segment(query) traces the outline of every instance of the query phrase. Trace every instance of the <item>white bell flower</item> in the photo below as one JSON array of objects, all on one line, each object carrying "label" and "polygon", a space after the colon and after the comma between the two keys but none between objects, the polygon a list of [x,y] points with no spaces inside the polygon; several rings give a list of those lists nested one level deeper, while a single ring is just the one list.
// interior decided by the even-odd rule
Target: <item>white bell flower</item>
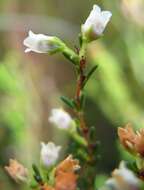
[{"label": "white bell flower", "polygon": [[104,32],[106,26],[110,20],[110,19],[112,15],[113,14],[109,11],[101,11],[101,8],[99,6],[95,5],[94,4],[93,9],[90,14],[86,21],[82,26],[82,34],[87,37],[89,38],[87,39],[95,39],[99,36]]},{"label": "white bell flower", "polygon": [[32,51],[38,53],[51,53],[59,51],[61,47],[60,42],[60,41],[57,37],[44,35],[45,34],[36,34],[31,31],[29,31],[29,33],[28,37],[24,40],[23,44],[27,47],[25,51],[26,53]]},{"label": "white bell flower", "polygon": [[51,114],[51,116],[49,118],[49,122],[50,122],[57,126],[58,128],[63,129],[67,129],[73,126],[73,121],[71,117],[67,112],[60,108],[54,108],[56,109],[52,109]]},{"label": "white bell flower", "polygon": [[62,146],[57,146],[52,142],[47,143],[49,144],[45,144],[43,141],[41,144],[41,152],[40,156],[41,164],[46,167],[49,167],[54,165],[58,159],[59,158],[59,154],[61,147]]},{"label": "white bell flower", "polygon": [[139,189],[140,182],[139,180],[133,172],[127,168],[125,163],[123,160],[120,164],[119,168],[114,170],[112,173],[112,177],[111,178],[107,180],[104,187],[100,188],[100,190],[112,189],[117,190],[124,190]]}]

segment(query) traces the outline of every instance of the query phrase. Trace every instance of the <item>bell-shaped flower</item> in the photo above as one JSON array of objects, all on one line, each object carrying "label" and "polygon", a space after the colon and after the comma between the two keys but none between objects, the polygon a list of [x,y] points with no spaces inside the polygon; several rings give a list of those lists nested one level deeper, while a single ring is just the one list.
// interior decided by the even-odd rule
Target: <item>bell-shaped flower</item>
[{"label": "bell-shaped flower", "polygon": [[50,143],[46,144],[42,142],[41,145],[41,149],[40,160],[42,165],[47,168],[48,167],[50,167],[54,165],[58,159],[59,158],[59,154],[61,147],[62,146],[57,146],[52,142],[48,142]]},{"label": "bell-shaped flower", "polygon": [[54,36],[49,36],[42,34],[36,34],[31,31],[29,31],[29,33],[28,37],[24,40],[23,44],[27,47],[25,51],[26,53],[32,51],[38,53],[54,53],[60,51],[63,47],[63,45],[59,38],[58,38]]},{"label": "bell-shaped flower", "polygon": [[131,170],[127,168],[125,163],[123,160],[120,164],[119,168],[114,170],[112,173],[112,178],[108,179],[106,182],[104,187],[100,188],[100,190],[108,190],[106,189],[110,190],[112,189],[115,190],[131,190],[133,189],[140,190],[140,181],[137,177]]},{"label": "bell-shaped flower", "polygon": [[93,9],[90,14],[86,21],[82,26],[82,35],[89,41],[95,40],[96,39],[101,35],[102,35],[106,27],[106,26],[110,20],[110,19],[112,15],[113,14],[109,11],[101,11],[101,8],[99,6],[95,5],[94,4]]},{"label": "bell-shaped flower", "polygon": [[51,114],[51,116],[49,118],[49,122],[53,123],[55,125],[59,128],[62,129],[67,129],[73,126],[74,122],[70,115],[65,111],[63,109],[59,108],[54,108],[56,109],[52,109]]}]

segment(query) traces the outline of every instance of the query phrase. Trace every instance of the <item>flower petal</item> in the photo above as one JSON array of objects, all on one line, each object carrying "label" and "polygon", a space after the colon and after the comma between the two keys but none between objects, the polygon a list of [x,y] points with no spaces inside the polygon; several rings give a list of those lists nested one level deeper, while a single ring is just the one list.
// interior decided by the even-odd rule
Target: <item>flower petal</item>
[{"label": "flower petal", "polygon": [[26,48],[24,52],[27,53],[32,51],[30,48]]}]

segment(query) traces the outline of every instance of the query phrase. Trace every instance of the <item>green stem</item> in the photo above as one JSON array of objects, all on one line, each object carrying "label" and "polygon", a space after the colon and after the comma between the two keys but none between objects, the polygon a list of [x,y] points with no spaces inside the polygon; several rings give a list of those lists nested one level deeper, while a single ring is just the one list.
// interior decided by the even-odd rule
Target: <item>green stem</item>
[{"label": "green stem", "polygon": [[79,61],[79,56],[71,49],[65,45],[64,44],[63,54],[66,58],[70,60],[74,65],[78,65]]},{"label": "green stem", "polygon": [[80,61],[84,56],[85,58],[86,52],[87,43],[86,40],[83,39],[82,45],[79,53],[79,57]]}]

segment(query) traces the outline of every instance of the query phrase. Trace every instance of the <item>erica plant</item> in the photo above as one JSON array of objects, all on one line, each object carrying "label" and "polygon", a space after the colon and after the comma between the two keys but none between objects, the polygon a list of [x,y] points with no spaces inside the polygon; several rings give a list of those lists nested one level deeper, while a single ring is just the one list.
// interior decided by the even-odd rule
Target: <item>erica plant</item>
[{"label": "erica plant", "polygon": [[[59,161],[59,154],[62,147],[53,143],[55,142],[41,143],[40,162],[40,167],[33,164],[32,166],[33,170],[33,176],[31,176],[29,171],[23,166],[15,160],[10,160],[10,165],[5,167],[6,170],[16,182],[26,182],[32,189],[47,190],[57,190],[96,189],[95,182],[97,172],[96,167],[99,156],[98,151],[99,143],[96,139],[96,131],[95,126],[88,126],[85,120],[84,106],[85,100],[85,92],[84,94],[85,87],[89,82],[92,75],[97,70],[97,64],[93,67],[87,63],[87,59],[86,55],[88,44],[102,37],[102,36],[107,25],[111,18],[112,14],[110,11],[102,11],[100,7],[94,4],[93,8],[84,24],[82,24],[79,39],[79,43],[78,47],[75,51],[68,47],[67,44],[57,37],[40,34],[36,34],[31,31],[30,30],[28,36],[24,41],[24,45],[27,47],[25,51],[27,53],[31,51],[38,53],[47,53],[50,55],[57,53],[62,53],[73,65],[73,67],[76,73],[76,77],[75,93],[72,98],[65,96],[61,96],[61,100],[72,110],[74,117],[73,117],[62,108],[53,108],[49,117],[49,122],[53,125],[61,130],[65,130],[71,141],[68,148],[69,152],[62,161]],[[131,126],[127,126],[126,129],[122,128],[118,128],[118,133],[121,143],[128,152],[134,156],[134,163],[121,162],[119,169],[114,170],[112,177],[105,182],[104,186],[99,189],[102,190],[139,190],[141,188],[142,183],[141,183],[144,178],[144,163],[143,159],[144,153],[144,132],[140,131],[135,134]]]}]

